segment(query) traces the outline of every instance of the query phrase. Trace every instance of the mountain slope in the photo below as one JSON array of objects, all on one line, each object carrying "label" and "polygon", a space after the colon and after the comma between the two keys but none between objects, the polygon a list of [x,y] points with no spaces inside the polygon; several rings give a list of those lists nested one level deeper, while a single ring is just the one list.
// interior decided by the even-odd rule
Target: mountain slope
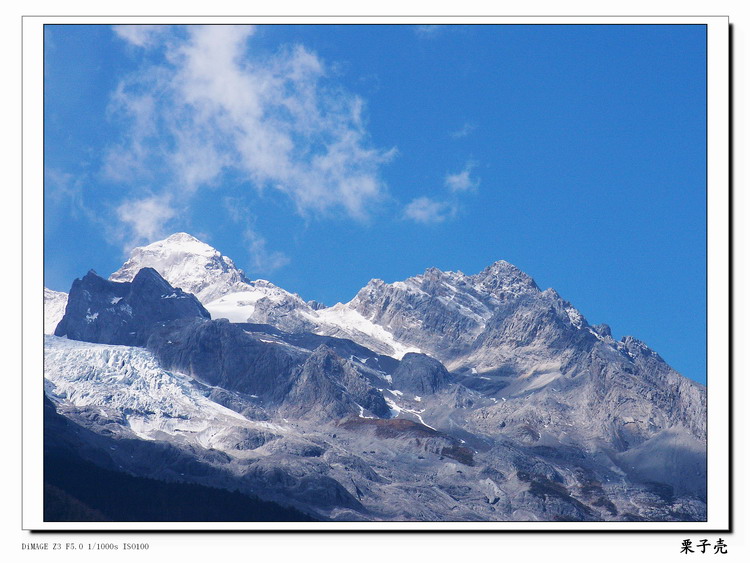
[{"label": "mountain slope", "polygon": [[431,269],[424,274],[395,284],[372,281],[347,305],[377,325],[388,325],[397,341],[420,348],[454,371],[465,386],[492,398],[496,402],[469,414],[470,424],[485,434],[506,436],[525,443],[554,448],[564,445],[604,450],[614,464],[635,473],[648,474],[653,467],[653,459],[633,453],[651,443],[660,443],[665,457],[684,458],[691,470],[662,472],[661,480],[700,496],[705,494],[706,388],[679,375],[645,344],[630,336],[615,342],[607,327],[591,327],[580,313],[552,289],[541,291],[531,278],[513,266],[501,261],[473,276]]},{"label": "mountain slope", "polygon": [[44,290],[44,334],[53,334],[57,325],[64,315],[68,297],[66,293],[51,290],[45,287]]},{"label": "mountain slope", "polygon": [[[677,424],[697,440],[705,440],[705,388],[680,376],[643,343],[629,336],[616,343],[606,325],[594,327],[568,302],[551,289],[542,291],[530,276],[505,261],[498,261],[473,276],[434,268],[400,282],[388,283],[373,279],[348,303],[317,309],[268,282],[255,282],[263,291],[228,294],[220,299],[223,315],[235,321],[248,318],[297,333],[307,331],[349,339],[376,352],[400,358],[408,353],[422,352],[437,359],[460,377],[462,385],[503,403],[491,409],[490,420],[522,419],[521,415],[509,416],[508,411],[525,412],[527,421],[549,418],[550,404],[566,406],[558,408],[560,420],[579,428],[579,441],[604,436],[607,443],[636,445]],[[174,238],[179,249],[186,236],[194,246],[203,244],[181,233],[155,245],[165,250]],[[579,394],[584,390],[590,407],[583,408]],[[203,254],[219,254],[204,244]],[[179,259],[180,253],[166,260],[172,265]],[[654,399],[644,403],[643,393]],[[569,414],[587,412],[585,417]]]},{"label": "mountain slope", "polygon": [[130,282],[118,282],[106,281],[91,270],[83,278],[74,280],[68,299],[65,314],[55,330],[55,335],[90,342],[143,346],[157,323],[184,318],[210,318],[209,314],[194,296],[170,285],[153,268],[142,268]]},{"label": "mountain slope", "polygon": [[[106,329],[86,333],[128,294],[128,304],[144,302],[131,287],[169,285],[148,267],[133,274],[133,284],[87,276],[86,293],[71,291],[68,309],[84,331],[67,331],[65,318],[57,330],[69,339],[47,337],[46,389],[61,413],[99,435],[167,448],[169,462],[119,456],[118,464],[158,475],[225,488],[234,483],[332,520],[702,520],[706,513],[706,389],[676,373],[655,351],[631,336],[615,342],[607,325],[590,326],[581,313],[551,289],[541,290],[530,276],[502,260],[473,275],[431,269],[401,282],[370,281],[351,302],[323,308],[262,280],[233,282],[239,271],[208,246],[182,233],[157,244],[159,253],[133,252],[136,258],[158,254],[163,271],[215,299],[205,306],[216,317],[212,320],[196,300],[186,315],[159,306],[174,290],[144,291],[154,297],[137,343],[108,338]],[[219,259],[228,269],[204,267]],[[134,271],[138,261],[132,257],[124,271]],[[91,344],[74,340],[92,339],[110,344]],[[136,284],[143,275],[154,284]]]},{"label": "mountain slope", "polygon": [[702,519],[706,506],[688,490],[665,481],[663,462],[680,476],[700,457],[685,451],[679,456],[654,457],[666,445],[681,443],[677,433],[617,454],[593,443],[582,449],[575,441],[553,443],[548,435],[537,438],[528,424],[508,421],[500,429],[481,425],[493,401],[452,384],[432,395],[412,398],[392,387],[383,391],[397,418],[383,419],[358,409],[349,366],[325,348],[312,353],[290,394],[277,411],[271,406],[236,409],[259,399],[221,388],[206,385],[187,374],[165,370],[150,352],[138,348],[76,342],[51,336],[46,338],[46,390],[63,416],[93,433],[77,435],[77,449],[93,460],[106,458],[134,475],[241,490],[336,520],[617,520],[637,518],[653,520]]},{"label": "mountain slope", "polygon": [[[111,437],[98,437],[56,411],[55,405],[45,395],[44,402],[44,479],[45,486],[44,521],[131,521],[140,522],[163,521],[312,521],[310,516],[288,507],[261,500],[256,496],[214,487],[176,481],[168,475],[160,474],[161,479],[148,478],[124,471],[116,458],[122,449],[130,450],[125,457],[165,458],[179,467],[180,454],[168,456],[154,441],[140,442],[140,448]],[[90,446],[92,440],[102,442],[92,460]]]}]

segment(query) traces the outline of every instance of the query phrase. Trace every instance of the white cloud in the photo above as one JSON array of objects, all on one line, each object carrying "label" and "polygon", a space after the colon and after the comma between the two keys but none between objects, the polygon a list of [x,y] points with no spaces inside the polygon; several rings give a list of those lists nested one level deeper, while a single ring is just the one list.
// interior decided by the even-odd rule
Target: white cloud
[{"label": "white cloud", "polygon": [[156,43],[160,38],[168,30],[168,26],[160,25],[116,25],[112,28],[120,38],[138,47],[149,47]]},{"label": "white cloud", "polygon": [[130,237],[123,233],[119,234],[121,238],[127,239],[126,247],[131,247],[143,242],[153,241],[166,235],[165,227],[167,223],[177,215],[177,210],[173,207],[169,196],[151,196],[139,199],[128,200],[117,207],[116,212],[118,218],[123,225],[127,226],[130,233]]},{"label": "white cloud", "polygon": [[411,201],[405,208],[404,213],[405,217],[422,224],[440,223],[453,217],[457,211],[455,204],[444,201],[439,201],[426,197],[420,197]]},{"label": "white cloud", "polygon": [[440,223],[455,218],[460,208],[459,198],[457,194],[475,190],[479,184],[479,179],[471,178],[471,173],[476,164],[469,161],[461,172],[447,175],[444,180],[445,187],[449,189],[448,199],[443,201],[427,197],[420,197],[413,200],[404,207],[404,216],[416,222],[425,224]]},{"label": "white cloud", "polygon": [[461,172],[454,174],[448,174],[445,178],[445,186],[449,188],[451,192],[463,192],[476,189],[479,185],[480,181],[471,177],[471,173],[475,165],[474,163],[468,162]]},{"label": "white cloud", "polygon": [[[227,172],[252,185],[253,190],[274,190],[291,199],[299,215],[318,216],[341,211],[354,218],[367,218],[372,205],[385,198],[386,187],[380,177],[380,167],[396,153],[371,147],[362,116],[363,100],[328,84],[325,65],[316,54],[300,46],[286,47],[273,54],[259,53],[252,49],[253,26],[194,26],[165,30],[129,26],[116,28],[117,35],[137,46],[162,48],[164,57],[159,64],[151,63],[121,82],[111,101],[111,118],[123,121],[128,134],[108,151],[103,171],[113,181],[153,185],[163,181],[158,194],[179,197],[182,202],[204,187],[219,185]],[[132,217],[128,224],[141,234],[157,228],[148,220],[142,225]],[[153,221],[173,219],[172,214],[151,214]]]}]

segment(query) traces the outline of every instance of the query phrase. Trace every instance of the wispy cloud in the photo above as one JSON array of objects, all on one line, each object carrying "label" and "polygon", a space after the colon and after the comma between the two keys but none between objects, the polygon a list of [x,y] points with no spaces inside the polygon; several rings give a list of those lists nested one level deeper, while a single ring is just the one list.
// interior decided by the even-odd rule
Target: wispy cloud
[{"label": "wispy cloud", "polygon": [[173,205],[170,196],[166,195],[154,195],[138,199],[127,200],[117,207],[116,214],[121,223],[127,228],[127,232],[121,233],[121,238],[126,241],[126,246],[133,246],[142,241],[152,241],[167,234],[166,225],[177,215],[177,211]]},{"label": "wispy cloud", "polygon": [[[192,26],[174,29],[148,26],[123,26],[115,29],[118,36],[132,45],[150,51],[147,65],[120,83],[111,100],[110,115],[125,126],[126,135],[109,149],[102,172],[112,181],[150,185],[162,182],[156,194],[164,202],[177,195],[182,201],[207,186],[220,186],[225,173],[238,174],[255,190],[271,190],[290,198],[299,214],[306,217],[322,216],[338,211],[358,220],[368,217],[372,205],[385,198],[386,188],[380,176],[381,166],[392,158],[396,151],[372,147],[363,118],[364,100],[330,84],[325,63],[314,53],[299,45],[283,48],[272,54],[253,50],[253,26]],[[119,217],[132,227],[134,236],[144,236],[174,218],[173,214],[151,212],[151,221],[139,222],[127,210],[140,201],[153,201],[147,196],[126,203]]]},{"label": "wispy cloud", "polygon": [[418,223],[429,224],[442,223],[456,217],[461,209],[460,200],[460,194],[477,190],[480,180],[471,176],[472,170],[476,166],[475,162],[469,161],[459,173],[445,175],[444,186],[448,192],[443,199],[428,197],[417,197],[404,207],[404,217]]},{"label": "wispy cloud", "polygon": [[468,162],[460,172],[446,175],[445,180],[445,186],[453,193],[470,191],[475,189],[479,186],[480,180],[476,178],[472,178],[471,174],[476,164],[472,162]]},{"label": "wispy cloud", "polygon": [[277,270],[290,263],[290,258],[282,252],[274,250],[269,250],[266,239],[258,233],[254,225],[254,216],[248,206],[236,198],[232,197],[225,197],[223,201],[224,206],[231,221],[244,226],[243,235],[247,248],[253,274],[266,274]]},{"label": "wispy cloud", "polygon": [[153,46],[164,35],[168,32],[168,26],[162,25],[117,25],[112,28],[119,37],[136,46],[141,47]]},{"label": "wispy cloud", "polygon": [[441,25],[416,25],[414,28],[415,32],[418,36],[425,37],[432,37],[438,34],[443,30],[445,26]]},{"label": "wispy cloud", "polygon": [[440,201],[427,197],[420,197],[413,200],[405,206],[404,215],[405,217],[419,223],[428,224],[441,223],[455,216],[457,209],[455,203],[446,201]]},{"label": "wispy cloud", "polygon": [[45,169],[44,186],[46,202],[53,204],[48,206],[47,213],[51,209],[66,209],[72,217],[77,218],[81,215],[86,215],[88,212],[83,202],[83,191],[81,178],[77,178],[72,174],[61,171],[57,169],[47,167]]},{"label": "wispy cloud", "polygon": [[476,125],[466,122],[461,128],[456,130],[451,133],[451,137],[456,138],[463,138],[468,136],[472,132],[476,129]]},{"label": "wispy cloud", "polygon": [[253,230],[249,229],[244,232],[244,236],[249,245],[249,251],[253,269],[260,274],[270,273],[279,269],[289,264],[290,260],[283,252],[268,250],[266,239]]},{"label": "wispy cloud", "polygon": [[50,167],[45,167],[44,176],[45,208],[45,225],[56,229],[65,215],[76,220],[84,219],[96,225],[109,235],[110,225],[85,199],[85,190],[91,179],[85,174],[73,174]]}]

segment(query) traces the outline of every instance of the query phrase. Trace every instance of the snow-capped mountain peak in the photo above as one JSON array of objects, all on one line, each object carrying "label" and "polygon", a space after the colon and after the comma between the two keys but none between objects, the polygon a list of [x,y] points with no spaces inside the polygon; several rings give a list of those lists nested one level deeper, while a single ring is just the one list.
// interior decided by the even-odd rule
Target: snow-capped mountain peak
[{"label": "snow-capped mountain peak", "polygon": [[231,259],[223,255],[219,251],[189,234],[180,232],[172,235],[163,240],[133,249],[129,258],[121,268],[110,276],[111,281],[125,282],[133,279],[139,270],[145,267],[154,268],[171,284],[195,295],[205,304],[222,295],[243,289],[249,282],[242,271],[236,267]]},{"label": "snow-capped mountain peak", "polygon": [[496,297],[505,296],[517,296],[529,293],[537,293],[540,291],[537,285],[532,278],[515,266],[503,260],[499,260],[494,263],[475,275],[470,277],[476,290],[485,293],[491,294]]},{"label": "snow-capped mountain peak", "polygon": [[311,329],[308,322],[288,314],[290,310],[300,309],[307,311],[311,308],[297,295],[283,289],[266,280],[250,281],[241,269],[237,268],[232,260],[208,244],[187,233],[181,232],[145,246],[133,249],[129,258],[121,268],[110,276],[111,281],[131,281],[142,268],[149,267],[154,269],[173,286],[195,295],[206,307],[213,318],[226,318],[234,322],[244,322],[275,323],[285,330]]}]

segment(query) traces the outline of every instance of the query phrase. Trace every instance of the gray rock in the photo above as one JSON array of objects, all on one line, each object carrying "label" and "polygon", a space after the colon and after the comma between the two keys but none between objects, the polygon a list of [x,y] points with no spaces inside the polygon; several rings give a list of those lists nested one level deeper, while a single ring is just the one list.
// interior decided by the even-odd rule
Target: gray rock
[{"label": "gray rock", "polygon": [[403,391],[407,391],[420,396],[432,394],[449,384],[451,378],[445,367],[438,361],[424,354],[412,353],[406,353],[392,375],[394,388]]},{"label": "gray rock", "polygon": [[201,320],[166,323],[155,328],[146,345],[165,368],[186,373],[205,383],[249,395],[256,395],[272,404],[279,403],[288,392],[293,382],[293,371],[305,361],[305,354],[282,346],[263,342],[223,319],[213,321],[202,319]]},{"label": "gray rock", "polygon": [[361,415],[361,407],[370,413],[381,417],[388,416],[389,409],[381,393],[356,371],[350,363],[343,360],[324,344],[312,353],[294,376],[295,381],[279,413],[286,418],[299,418],[311,420],[338,420],[351,416]]},{"label": "gray rock", "polygon": [[194,296],[173,287],[151,268],[144,268],[135,275],[132,282],[111,282],[99,277],[92,269],[81,279],[75,280],[70,291],[64,316],[55,329],[55,336],[66,336],[70,339],[99,343],[144,346],[156,324],[179,319],[207,319],[211,316]]}]

